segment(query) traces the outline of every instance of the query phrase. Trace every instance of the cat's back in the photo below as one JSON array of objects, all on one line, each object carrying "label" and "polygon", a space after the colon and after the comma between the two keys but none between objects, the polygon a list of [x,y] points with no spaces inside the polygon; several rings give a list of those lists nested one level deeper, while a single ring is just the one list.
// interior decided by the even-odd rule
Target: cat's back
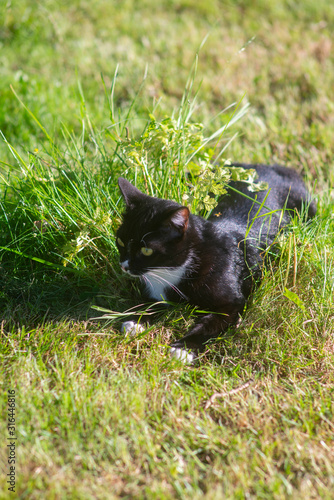
[{"label": "cat's back", "polygon": [[315,215],[316,209],[316,204],[311,199],[303,181],[297,172],[289,168],[278,165],[271,166],[259,164],[254,165],[244,164],[233,164],[233,166],[242,167],[246,169],[255,169],[258,174],[258,178],[255,182],[266,182],[268,185],[268,189],[262,191],[254,192],[249,191],[246,183],[232,181],[228,187],[228,193],[220,199],[218,205],[213,211],[209,218],[212,222],[225,225],[227,224],[238,225],[249,224],[249,221],[255,217],[259,218],[269,216],[281,218],[281,213],[282,209],[302,211],[303,207],[308,207],[308,215],[311,217]]}]

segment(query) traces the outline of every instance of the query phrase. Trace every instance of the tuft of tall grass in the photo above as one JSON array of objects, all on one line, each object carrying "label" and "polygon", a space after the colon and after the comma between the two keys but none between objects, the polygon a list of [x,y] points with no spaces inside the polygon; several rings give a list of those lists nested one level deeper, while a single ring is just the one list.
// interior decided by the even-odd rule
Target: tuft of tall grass
[{"label": "tuft of tall grass", "polygon": [[[158,121],[153,113],[148,113],[140,131],[135,110],[135,101],[141,90],[140,86],[135,98],[127,110],[119,110],[115,104],[115,93],[117,69],[109,89],[103,80],[109,112],[110,124],[101,130],[94,125],[87,110],[83,91],[79,84],[81,100],[81,134],[75,134],[62,125],[60,138],[52,137],[40,121],[16,93],[17,99],[44,136],[41,147],[21,153],[2,135],[2,140],[12,155],[12,164],[3,163],[0,178],[1,185],[0,218],[2,229],[0,237],[0,256],[3,264],[2,271],[7,291],[12,287],[12,280],[8,277],[15,275],[29,281],[28,262],[33,277],[36,273],[42,281],[50,281],[50,276],[72,276],[79,284],[89,280],[100,283],[112,280],[121,288],[127,283],[119,274],[114,236],[115,231],[120,222],[121,203],[117,183],[118,176],[123,175],[149,194],[174,199],[181,202],[201,179],[200,174],[211,168],[213,160],[222,154],[233,138],[226,130],[246,114],[247,106],[236,103],[225,110],[225,119],[216,132],[207,134],[205,125],[193,121],[198,93],[194,88],[196,72],[196,58],[179,108],[170,116]],[[225,167],[227,174],[223,180],[227,181],[231,174]]]}]

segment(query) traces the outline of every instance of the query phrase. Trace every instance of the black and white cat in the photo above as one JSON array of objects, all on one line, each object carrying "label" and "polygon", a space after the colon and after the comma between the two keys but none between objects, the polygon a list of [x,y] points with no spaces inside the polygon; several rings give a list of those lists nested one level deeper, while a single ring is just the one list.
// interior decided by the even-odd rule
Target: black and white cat
[{"label": "black and white cat", "polygon": [[[117,243],[122,270],[142,280],[144,298],[153,301],[167,300],[172,301],[184,300],[208,312],[200,315],[195,323],[185,336],[171,345],[171,355],[186,362],[192,362],[204,348],[207,341],[215,338],[237,322],[244,309],[247,300],[251,292],[253,281],[260,277],[264,254],[275,238],[279,230],[290,221],[292,212],[307,209],[310,217],[315,216],[316,204],[312,202],[303,182],[296,172],[285,167],[277,166],[233,164],[247,169],[254,168],[258,174],[258,181],[268,182],[269,190],[251,193],[245,182],[230,182],[227,194],[223,196],[208,219],[191,214],[188,208],[173,201],[154,198],[143,193],[123,178],[119,178],[118,183],[126,205],[123,222],[117,233]],[[123,323],[122,330],[133,333],[144,330],[142,326],[131,320]]]}]

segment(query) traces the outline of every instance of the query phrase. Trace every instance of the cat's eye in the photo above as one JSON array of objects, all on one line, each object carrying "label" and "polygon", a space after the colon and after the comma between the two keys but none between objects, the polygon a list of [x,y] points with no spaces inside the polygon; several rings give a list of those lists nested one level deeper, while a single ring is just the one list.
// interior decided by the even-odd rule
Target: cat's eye
[{"label": "cat's eye", "polygon": [[125,246],[122,240],[118,237],[117,240],[118,245],[121,247],[125,247]]},{"label": "cat's eye", "polygon": [[148,256],[152,255],[153,251],[153,249],[145,247],[143,247],[141,248],[141,252],[144,256]]}]

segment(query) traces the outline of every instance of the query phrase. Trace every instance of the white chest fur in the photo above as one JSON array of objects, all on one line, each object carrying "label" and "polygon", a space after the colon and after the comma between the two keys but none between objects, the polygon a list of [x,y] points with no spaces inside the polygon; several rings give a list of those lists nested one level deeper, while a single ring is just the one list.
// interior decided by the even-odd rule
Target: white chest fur
[{"label": "white chest fur", "polygon": [[169,289],[173,290],[183,298],[186,299],[186,296],[179,290],[178,285],[182,279],[186,271],[187,263],[181,266],[176,268],[158,268],[148,272],[144,274],[144,278],[146,286],[146,290],[149,295],[151,299],[159,300],[166,299],[166,294]]}]

